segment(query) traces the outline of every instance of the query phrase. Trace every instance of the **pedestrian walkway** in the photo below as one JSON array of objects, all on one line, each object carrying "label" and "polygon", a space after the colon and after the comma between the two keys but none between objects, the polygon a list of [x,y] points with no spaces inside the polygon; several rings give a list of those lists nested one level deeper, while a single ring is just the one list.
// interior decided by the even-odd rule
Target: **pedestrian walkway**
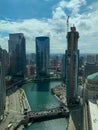
[{"label": "pedestrian walkway", "polygon": [[[27,108],[29,110],[31,110],[27,99],[25,94],[24,90],[21,89],[20,91],[20,89],[18,90],[15,92],[14,92],[11,90],[8,91],[9,95],[8,93],[8,96],[6,96],[6,100],[5,109],[4,118],[0,124],[0,130],[4,130],[8,128],[8,125],[11,123],[12,124],[10,130],[14,130],[13,129],[18,123],[19,122],[24,119],[24,109]],[[22,130],[23,127],[22,126],[18,129],[21,130]],[[22,94],[19,92],[22,91]],[[24,94],[24,99],[23,97]]]}]

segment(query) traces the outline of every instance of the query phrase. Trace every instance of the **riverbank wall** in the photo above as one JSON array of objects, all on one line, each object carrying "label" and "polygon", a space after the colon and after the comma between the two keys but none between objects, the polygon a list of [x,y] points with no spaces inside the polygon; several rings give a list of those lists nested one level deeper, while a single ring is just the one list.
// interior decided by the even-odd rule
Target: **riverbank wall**
[{"label": "riverbank wall", "polygon": [[26,111],[31,111],[31,108],[26,95],[24,90],[21,88],[20,88],[18,92],[19,94],[20,100],[19,98],[22,108],[22,113],[24,113]]}]

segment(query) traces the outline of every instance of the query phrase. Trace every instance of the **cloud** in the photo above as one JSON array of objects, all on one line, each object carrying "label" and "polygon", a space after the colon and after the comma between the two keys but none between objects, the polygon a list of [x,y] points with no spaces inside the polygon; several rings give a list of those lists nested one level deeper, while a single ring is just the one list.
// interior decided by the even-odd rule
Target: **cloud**
[{"label": "cloud", "polygon": [[[13,21],[6,19],[0,20],[0,44],[3,48],[7,48],[8,46],[8,34],[11,33],[17,33],[19,32],[24,33],[24,34],[26,38],[26,47],[27,52],[35,52],[35,37],[40,36],[44,36],[42,35],[49,36],[50,38],[50,45],[51,53],[64,53],[67,47],[66,38],[66,23],[67,15],[70,15],[69,24],[71,26],[75,25],[80,34],[79,43],[79,48],[81,53],[90,52],[98,52],[98,48],[97,44],[98,40],[98,25],[97,27],[98,19],[98,10],[97,8],[98,2],[94,3],[93,1],[92,5],[88,4],[86,0],[72,0],[68,1],[62,0],[60,2],[53,6],[52,11],[52,17],[48,19],[44,18],[40,19],[36,19],[32,18],[33,19],[28,19]],[[82,10],[84,6],[85,11],[82,11]],[[93,47],[93,51],[92,49]]]},{"label": "cloud", "polygon": [[8,41],[8,37],[4,37],[0,36],[0,44],[2,48],[8,50],[8,46],[7,41]]},{"label": "cloud", "polygon": [[[86,5],[86,0],[72,0],[68,1],[62,0],[57,4],[57,6],[55,10],[59,11],[57,10],[60,9],[58,10],[62,9],[64,11],[66,9],[72,12],[71,13],[70,15],[73,16],[77,16],[80,10],[80,6],[81,7],[85,5]],[[68,15],[69,15],[69,14],[68,13]]]},{"label": "cloud", "polygon": [[[62,20],[58,21],[57,21],[53,19],[44,19],[40,20],[36,19],[30,19],[28,20],[29,19],[21,21],[14,22],[2,20],[0,22],[0,33],[3,34],[4,34],[4,32],[12,33],[16,33],[20,32],[25,34],[26,40],[27,52],[34,52],[35,50],[35,37],[39,36],[43,36],[43,35],[48,36],[50,37],[51,45],[51,49],[54,44],[58,46],[63,43],[64,39],[62,39],[63,34],[64,36],[64,31],[63,27],[64,26],[60,27],[60,22],[64,23],[63,22]],[[3,44],[2,41],[4,37],[3,36],[1,37],[0,35],[0,42],[3,48],[6,43],[7,45],[7,42],[8,41],[5,41],[5,44]],[[8,36],[7,35],[7,39],[5,40],[8,40]],[[53,51],[56,52],[56,51],[57,50]],[[7,46],[6,44],[6,48]]]}]

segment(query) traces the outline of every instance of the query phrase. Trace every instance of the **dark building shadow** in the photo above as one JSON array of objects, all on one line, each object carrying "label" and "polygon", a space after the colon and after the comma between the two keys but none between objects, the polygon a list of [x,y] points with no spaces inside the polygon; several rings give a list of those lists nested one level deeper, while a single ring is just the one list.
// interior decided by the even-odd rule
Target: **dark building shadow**
[{"label": "dark building shadow", "polygon": [[[74,126],[71,126],[75,128],[75,130],[83,130],[83,107],[81,107],[77,109],[72,111],[71,114],[71,121],[68,123],[72,123],[70,124]],[[67,129],[69,130],[71,128]]]}]

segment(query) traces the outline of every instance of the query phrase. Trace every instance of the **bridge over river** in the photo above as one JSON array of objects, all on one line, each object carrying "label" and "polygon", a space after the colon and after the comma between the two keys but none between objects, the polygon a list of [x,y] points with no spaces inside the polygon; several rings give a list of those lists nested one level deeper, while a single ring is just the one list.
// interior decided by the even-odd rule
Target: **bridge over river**
[{"label": "bridge over river", "polygon": [[62,118],[67,117],[65,118],[69,117],[69,112],[68,108],[67,108],[63,106],[61,107],[59,107],[46,110],[42,111],[29,111],[25,113],[26,115],[25,114],[23,121],[22,119],[14,129],[15,130],[16,130],[22,125],[26,126],[24,127],[28,126],[28,124],[32,123],[30,124],[43,121],[55,119],[60,118]]}]

